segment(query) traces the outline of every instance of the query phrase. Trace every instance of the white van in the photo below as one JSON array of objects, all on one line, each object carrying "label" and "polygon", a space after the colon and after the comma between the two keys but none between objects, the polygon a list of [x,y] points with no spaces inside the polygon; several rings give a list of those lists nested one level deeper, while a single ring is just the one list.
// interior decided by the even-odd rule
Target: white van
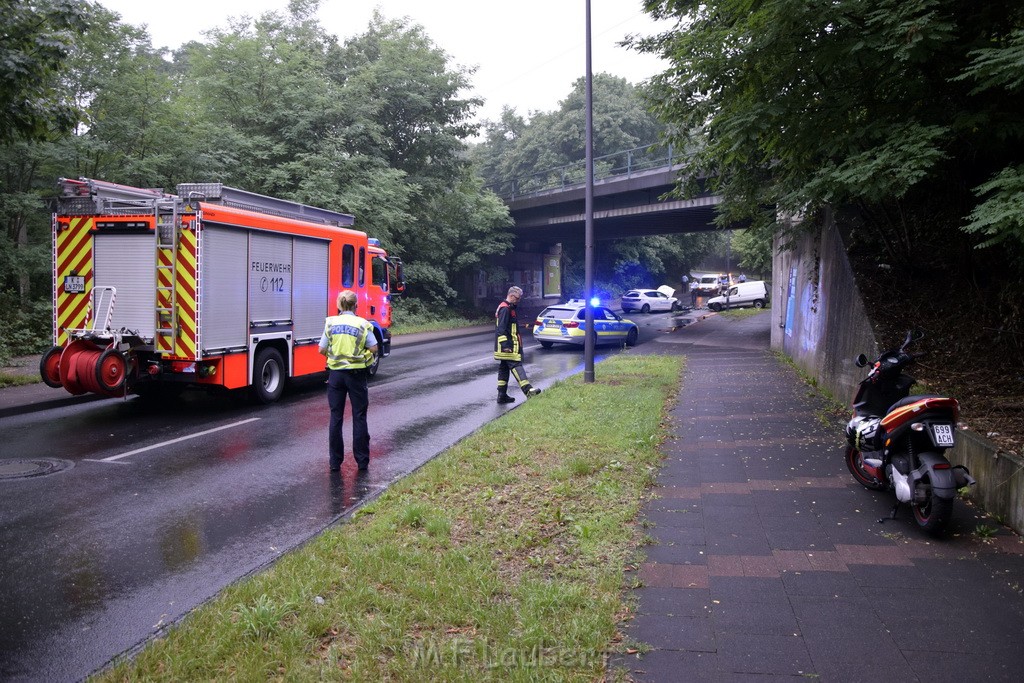
[{"label": "white van", "polygon": [[705,274],[698,279],[696,288],[699,294],[705,295],[714,293],[715,294],[719,293],[721,290],[720,280],[723,274]]},{"label": "white van", "polygon": [[768,287],[764,281],[749,281],[749,282],[733,284],[729,289],[726,296],[719,296],[709,299],[707,303],[708,308],[716,312],[728,308],[751,306],[758,309],[766,306],[769,299]]}]

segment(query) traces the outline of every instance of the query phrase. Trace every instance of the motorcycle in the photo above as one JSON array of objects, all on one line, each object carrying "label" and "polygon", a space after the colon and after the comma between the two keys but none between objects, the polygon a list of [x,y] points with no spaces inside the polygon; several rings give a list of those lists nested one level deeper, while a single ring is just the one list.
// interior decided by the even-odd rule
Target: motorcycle
[{"label": "motorcycle", "polygon": [[[955,399],[936,395],[909,395],[916,380],[903,371],[924,353],[912,354],[906,349],[924,337],[923,332],[910,330],[899,349],[883,352],[873,363],[867,375],[860,383],[853,402],[853,415],[845,430],[848,443],[845,459],[847,465],[857,482],[871,490],[893,490],[898,499],[889,518],[895,518],[901,504],[910,504],[918,526],[933,535],[941,535],[949,521],[958,490],[976,483],[965,466],[950,464],[944,452],[954,446],[960,406]],[[869,364],[867,356],[861,353],[854,363],[861,368]]]}]

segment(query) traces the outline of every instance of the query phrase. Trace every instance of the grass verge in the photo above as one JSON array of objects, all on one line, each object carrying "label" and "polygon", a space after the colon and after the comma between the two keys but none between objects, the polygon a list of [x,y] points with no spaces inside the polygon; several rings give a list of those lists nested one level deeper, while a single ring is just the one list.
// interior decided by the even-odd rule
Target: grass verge
[{"label": "grass verge", "polygon": [[0,372],[0,388],[4,388],[37,383],[41,381],[38,374],[31,375],[27,375],[4,372]]},{"label": "grass verge", "polygon": [[465,318],[460,316],[442,319],[419,322],[415,321],[407,322],[396,322],[391,329],[393,335],[397,335],[457,329],[487,324],[494,325],[494,317]]},{"label": "grass verge", "polygon": [[741,319],[751,317],[762,313],[766,308],[759,309],[751,307],[745,308],[736,308],[726,309],[720,312],[720,314],[728,318]]},{"label": "grass verge", "polygon": [[560,383],[451,448],[362,508],[351,522],[335,526],[262,573],[235,584],[130,660],[100,675],[98,680],[324,679],[414,681],[500,681],[596,680],[605,674],[606,656],[617,640],[617,624],[625,612],[625,571],[637,548],[636,514],[659,466],[658,446],[665,437],[666,406],[678,390],[682,359],[675,357],[622,355],[600,363],[596,381],[585,385],[578,376]]}]

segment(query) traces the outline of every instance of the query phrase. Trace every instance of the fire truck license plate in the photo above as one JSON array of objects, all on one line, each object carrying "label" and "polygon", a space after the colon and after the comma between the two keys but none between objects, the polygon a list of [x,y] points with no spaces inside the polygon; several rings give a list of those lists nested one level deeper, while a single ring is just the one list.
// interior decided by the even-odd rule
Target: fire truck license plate
[{"label": "fire truck license plate", "polygon": [[934,424],[933,428],[936,444],[939,446],[954,446],[953,430],[951,425],[947,424]]},{"label": "fire truck license plate", "polygon": [[64,289],[65,293],[85,293],[85,276],[64,276]]}]

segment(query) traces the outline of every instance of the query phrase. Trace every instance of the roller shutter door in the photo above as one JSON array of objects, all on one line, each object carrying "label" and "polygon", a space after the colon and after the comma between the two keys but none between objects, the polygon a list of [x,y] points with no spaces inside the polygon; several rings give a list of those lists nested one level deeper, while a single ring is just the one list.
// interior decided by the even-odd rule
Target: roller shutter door
[{"label": "roller shutter door", "polygon": [[249,310],[250,322],[260,325],[278,325],[287,324],[292,318],[291,304],[293,267],[292,237],[253,232],[250,236],[249,245]]},{"label": "roller shutter door", "polygon": [[152,234],[101,234],[94,237],[95,271],[94,286],[112,286],[116,288],[116,299],[112,316],[111,329],[118,330],[123,328],[136,332],[144,338],[150,338],[154,335],[156,296],[156,250],[155,239]]},{"label": "roller shutter door", "polygon": [[294,241],[294,270],[293,275],[294,295],[293,308],[295,341],[301,341],[321,337],[329,307],[328,296],[328,242],[296,237]]},{"label": "roller shutter door", "polygon": [[248,253],[248,233],[242,230],[208,226],[201,231],[201,278],[199,286],[201,339],[204,351],[246,347],[248,343],[247,289],[246,284]]}]

